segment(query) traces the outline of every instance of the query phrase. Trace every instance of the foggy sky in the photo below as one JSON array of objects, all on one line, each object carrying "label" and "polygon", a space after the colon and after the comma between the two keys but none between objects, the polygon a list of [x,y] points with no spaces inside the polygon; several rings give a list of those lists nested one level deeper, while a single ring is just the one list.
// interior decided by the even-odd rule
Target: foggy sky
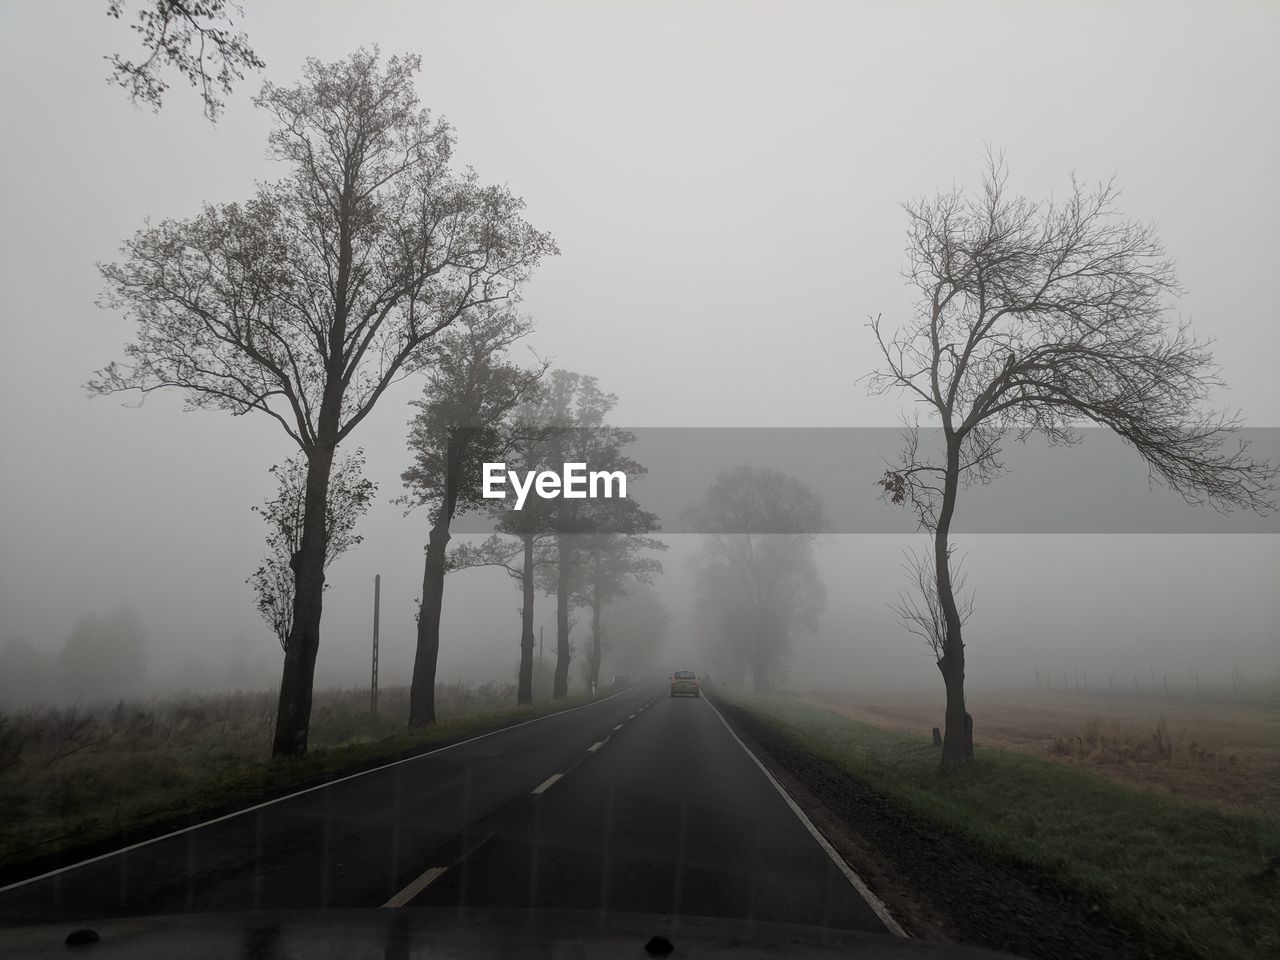
[{"label": "foggy sky", "polygon": [[[158,675],[194,651],[211,663],[241,633],[271,664],[262,686],[274,683],[279,646],[255,613],[244,579],[260,561],[264,524],[249,509],[274,490],[266,469],[294,451],[269,419],[183,412],[180,395],[153,395],[140,410],[87,396],[81,385],[131,338],[130,323],[93,305],[101,286],[96,269],[147,218],[194,216],[202,202],[237,201],[285,171],[265,157],[268,120],[249,103],[263,79],[292,85],[306,56],[335,60],[364,43],[423,55],[422,102],[457,127],[457,161],[526,198],[528,220],[554,234],[563,254],[541,267],[525,293],[537,352],[619,394],[614,420],[624,426],[894,426],[901,400],[869,397],[858,379],[876,365],[867,317],[906,318],[913,298],[902,278],[905,200],[954,185],[976,187],[986,145],[1006,151],[1013,189],[1039,199],[1067,190],[1068,176],[1119,177],[1125,214],[1157,223],[1186,291],[1176,307],[1214,347],[1230,388],[1218,397],[1255,427],[1280,427],[1280,334],[1270,282],[1280,249],[1280,7],[1271,3],[1030,6],[1017,4],[314,3],[246,0],[244,27],[269,69],[238,87],[216,129],[178,77],[160,114],[133,107],[106,79],[106,54],[135,52],[127,23],[106,18],[104,1],[0,4],[1,177],[6,227],[0,241],[0,643],[16,635],[56,650],[82,615],[129,602],[147,624]],[[1216,664],[1273,672],[1280,666],[1280,542],[1269,536],[1081,537],[965,537],[979,609],[968,639],[972,676],[1028,670],[1167,662],[1169,671]],[[365,683],[373,574],[382,573],[383,683],[407,677],[427,518],[396,508],[409,406],[422,384],[414,377],[390,391],[348,443],[364,447],[380,498],[362,525],[365,543],[331,567],[318,672],[319,683]],[[819,635],[798,645],[793,682],[830,685],[832,675],[936,684],[936,671],[883,607],[900,589],[902,537],[833,537],[819,552],[832,602]],[[448,581],[440,678],[509,679],[515,668],[519,594],[503,573],[471,570]],[[692,657],[685,538],[675,536],[661,588],[675,616],[669,660]],[[553,624],[553,600],[540,598],[536,623]]]}]

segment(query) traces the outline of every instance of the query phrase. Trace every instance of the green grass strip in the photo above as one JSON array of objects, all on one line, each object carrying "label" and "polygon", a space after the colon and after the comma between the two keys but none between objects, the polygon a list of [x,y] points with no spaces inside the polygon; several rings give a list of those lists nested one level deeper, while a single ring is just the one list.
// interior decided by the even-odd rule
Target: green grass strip
[{"label": "green grass strip", "polygon": [[1280,878],[1265,869],[1280,852],[1280,824],[1222,812],[1155,793],[1124,788],[1093,774],[1054,761],[978,745],[976,759],[959,773],[941,774],[938,751],[926,738],[877,728],[786,697],[731,697],[801,748],[862,780],[905,812],[963,838],[990,855],[1037,868],[1065,888],[1092,899],[1113,922],[1135,932],[1157,952],[1174,946],[1211,958],[1280,957]]}]

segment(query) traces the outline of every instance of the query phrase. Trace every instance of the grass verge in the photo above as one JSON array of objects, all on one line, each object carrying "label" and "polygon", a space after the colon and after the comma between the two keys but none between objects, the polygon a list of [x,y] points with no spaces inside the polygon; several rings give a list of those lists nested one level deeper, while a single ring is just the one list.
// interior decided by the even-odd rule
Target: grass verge
[{"label": "grass verge", "polygon": [[51,784],[56,793],[43,790],[37,770],[11,771],[0,784],[0,800],[8,811],[0,820],[0,886],[72,862],[343,776],[521,722],[593,701],[584,695],[522,707],[489,707],[442,718],[434,727],[413,733],[387,719],[353,719],[344,711],[313,719],[313,734],[331,728],[344,740],[314,747],[303,757],[275,762],[258,750],[248,751],[232,740],[219,747],[212,731],[184,742],[171,742],[161,749],[138,750],[119,745],[108,751],[89,750],[56,763]]},{"label": "grass verge", "polygon": [[1217,958],[1280,957],[1280,823],[1220,811],[1155,794],[1120,787],[1090,773],[1031,756],[980,747],[975,761],[962,771],[945,776],[939,771],[938,752],[927,738],[876,728],[788,698],[751,696],[727,698],[771,726],[790,743],[861,780],[907,814],[962,839],[991,857],[1033,869],[1058,885],[1097,903],[1110,922],[1130,931],[1156,955],[1174,952]]}]

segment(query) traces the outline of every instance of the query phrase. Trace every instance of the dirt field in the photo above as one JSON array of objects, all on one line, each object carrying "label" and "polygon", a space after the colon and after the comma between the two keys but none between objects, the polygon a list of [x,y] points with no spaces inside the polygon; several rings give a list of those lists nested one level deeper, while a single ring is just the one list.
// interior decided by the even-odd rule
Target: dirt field
[{"label": "dirt field", "polygon": [[[1158,699],[1137,699],[1043,691],[1038,693],[973,693],[967,701],[975,722],[976,749],[992,746],[1035,754],[1085,768],[1125,785],[1151,789],[1232,811],[1280,820],[1280,708]],[[806,699],[848,717],[886,728],[929,734],[932,727],[942,723],[943,699],[941,689],[935,694],[896,695],[882,700],[841,692],[813,692]]]}]

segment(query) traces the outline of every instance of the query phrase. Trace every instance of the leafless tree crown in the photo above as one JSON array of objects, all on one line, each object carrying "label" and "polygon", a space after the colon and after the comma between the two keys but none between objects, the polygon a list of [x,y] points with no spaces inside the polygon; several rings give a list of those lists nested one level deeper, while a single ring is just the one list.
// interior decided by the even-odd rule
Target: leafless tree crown
[{"label": "leafless tree crown", "polygon": [[519,288],[542,257],[556,254],[555,242],[522,219],[523,203],[504,187],[482,185],[471,169],[456,174],[449,166],[454,140],[452,128],[420,107],[413,83],[420,57],[390,57],[384,65],[376,48],[330,65],[309,59],[302,83],[289,89],[267,83],[255,103],[275,118],[268,144],[292,173],[244,203],[206,205],[200,216],[146,227],[123,245],[124,261],[100,266],[108,285],[102,305],[127,310],[137,322],[137,341],[125,347],[126,362],[108,364],[88,386],[95,394],[179,388],[192,408],[221,409],[238,415],[254,411],[272,416],[304,451],[320,441],[342,443],[392,382],[431,362],[430,343],[454,322],[487,304],[516,301]]},{"label": "leafless tree crown", "polygon": [[[1170,297],[1179,292],[1175,269],[1151,225],[1122,218],[1117,208],[1119,192],[1113,179],[1089,187],[1073,177],[1067,198],[1042,204],[1009,194],[1004,160],[992,157],[979,195],[955,190],[905,205],[910,220],[906,276],[920,293],[915,317],[890,334],[878,319],[870,323],[887,365],[870,377],[873,393],[904,389],[936,415],[946,441],[959,444],[962,482],[986,481],[1000,471],[999,444],[1008,431],[1022,438],[1037,430],[1056,443],[1078,442],[1077,426],[1088,422],[1111,428],[1142,455],[1152,475],[1191,502],[1208,501],[1220,509],[1241,507],[1261,512],[1271,509],[1276,467],[1249,458],[1247,442],[1231,438],[1240,425],[1239,415],[1199,410],[1213,387],[1223,385],[1206,342],[1196,341],[1185,322],[1170,322]],[[879,481],[890,501],[914,505],[924,526],[932,530],[946,468],[919,455],[919,430],[908,428],[902,457]]]}]

